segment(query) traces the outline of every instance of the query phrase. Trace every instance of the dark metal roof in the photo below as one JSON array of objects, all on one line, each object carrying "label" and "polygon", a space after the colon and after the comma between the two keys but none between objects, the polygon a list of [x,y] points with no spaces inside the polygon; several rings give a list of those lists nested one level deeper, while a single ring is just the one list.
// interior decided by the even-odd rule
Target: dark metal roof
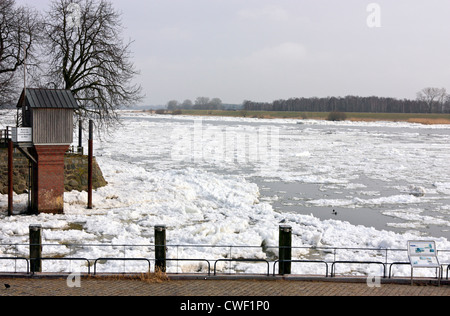
[{"label": "dark metal roof", "polygon": [[[78,109],[79,107],[73,95],[70,90],[54,89],[27,89],[25,94],[27,103],[31,108],[51,108]],[[24,89],[19,100],[17,107],[22,107],[24,103],[24,95],[25,89]]]}]

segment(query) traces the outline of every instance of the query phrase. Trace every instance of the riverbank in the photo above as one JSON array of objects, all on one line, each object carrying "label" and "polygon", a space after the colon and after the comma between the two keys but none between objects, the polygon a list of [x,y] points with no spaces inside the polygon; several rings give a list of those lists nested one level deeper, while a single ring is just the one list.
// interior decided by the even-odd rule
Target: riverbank
[{"label": "riverbank", "polygon": [[[165,114],[181,115],[204,116],[240,117],[244,117],[266,119],[277,119],[281,118],[288,119],[297,119],[299,120],[306,119],[327,120],[329,113],[327,112],[296,112],[274,111],[251,111],[241,110],[233,111],[211,110],[178,110],[174,112],[168,111]],[[450,124],[450,114],[432,114],[410,113],[362,113],[346,112],[346,120],[351,121],[364,121],[368,122],[375,121],[384,121],[403,122],[416,123],[428,125],[443,124]]]}]

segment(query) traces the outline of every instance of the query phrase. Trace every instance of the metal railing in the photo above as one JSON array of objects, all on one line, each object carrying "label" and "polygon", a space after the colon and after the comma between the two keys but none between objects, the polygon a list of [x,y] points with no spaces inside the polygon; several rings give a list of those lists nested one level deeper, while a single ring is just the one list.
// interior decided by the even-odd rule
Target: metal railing
[{"label": "metal railing", "polygon": [[84,147],[80,147],[73,145],[72,144],[66,152],[66,154],[75,155],[83,155],[84,153]]},{"label": "metal railing", "polygon": [[[184,270],[180,273],[190,273],[208,275],[228,274],[244,274],[251,274],[240,271],[230,266],[219,269],[218,264],[222,262],[234,263],[264,264],[266,268],[262,275],[270,276],[271,264],[273,277],[276,275],[276,267],[282,263],[288,262],[295,265],[314,264],[324,265],[325,270],[323,276],[328,277],[336,277],[336,265],[379,265],[382,269],[382,278],[393,278],[393,267],[399,265],[409,265],[409,262],[389,260],[389,257],[394,253],[402,252],[407,253],[406,249],[353,248],[331,247],[292,247],[293,250],[301,250],[309,252],[312,257],[321,252],[327,258],[313,259],[300,256],[291,260],[281,260],[277,258],[248,258],[242,257],[242,249],[262,248],[257,246],[215,245],[165,245],[171,255],[165,261],[174,263],[170,268],[173,273],[179,273],[179,264],[183,262],[194,262],[205,263],[207,267],[188,272]],[[157,245],[142,245],[122,244],[118,245],[104,244],[42,244],[43,249],[50,248],[54,251],[54,247],[65,247],[69,249],[69,254],[63,255],[44,255],[39,259],[43,261],[68,261],[71,266],[69,271],[61,272],[61,267],[56,271],[44,271],[51,273],[60,273],[73,272],[72,262],[85,262],[81,265],[76,265],[76,269],[85,269],[88,276],[92,274],[92,266],[94,275],[98,274],[99,266],[109,261],[120,261],[124,263],[120,271],[106,271],[102,273],[126,273],[126,262],[144,262],[146,267],[142,272],[151,272],[151,268],[156,269],[155,258],[151,257]],[[2,273],[20,273],[31,274],[30,269],[31,262],[36,259],[23,255],[31,244],[0,244],[0,263],[11,260],[11,265],[6,266],[12,270]],[[86,258],[82,256],[77,256],[77,251],[86,248],[96,247],[100,248],[111,247],[117,250],[117,256],[103,256],[99,258]],[[202,258],[188,258],[179,254],[181,248],[189,248],[202,249],[206,255]],[[446,259],[441,264],[441,273],[443,279],[444,268],[446,272],[445,280],[449,280],[450,262],[450,250],[439,250],[438,254],[445,254]],[[206,258],[207,248],[225,248],[220,258]],[[143,257],[127,255],[127,251],[134,251],[145,247],[149,257]],[[361,252],[373,252],[377,255],[372,255],[373,260],[365,260],[366,256],[361,256]],[[340,256],[344,251],[346,259],[353,252],[355,260],[341,260]],[[275,253],[280,247],[266,246],[265,251],[272,249]],[[346,270],[339,275],[348,275],[350,270]],[[361,270],[357,272],[363,275],[367,272]],[[250,273],[253,275],[262,273]],[[27,263],[22,265],[18,262]],[[233,255],[234,251],[238,255]]]},{"label": "metal railing", "polygon": [[216,267],[218,262],[265,262],[267,265],[267,274],[265,275],[269,276],[270,274],[270,262],[264,259],[249,259],[241,258],[237,258],[235,259],[219,259],[215,260],[214,267],[214,275],[217,275],[217,271]]},{"label": "metal railing", "polygon": [[317,260],[275,260],[273,263],[273,276],[277,275],[276,274],[275,271],[277,263],[287,262],[294,263],[307,263],[320,264],[324,264],[325,266],[325,277],[328,277],[329,275],[329,263],[325,262],[327,261]]},{"label": "metal railing", "polygon": [[[140,261],[144,261],[148,263],[148,271],[146,272],[150,273],[151,271],[151,267],[150,260],[152,260],[153,259],[141,258],[108,258],[104,257],[106,258],[99,258],[94,260],[94,275],[98,274],[97,273],[96,269],[97,267],[97,262],[100,261]],[[122,272],[125,273],[125,271]]]},{"label": "metal railing", "polygon": [[10,140],[12,136],[11,131],[10,129],[3,129],[5,130],[0,130],[0,145],[5,146],[8,144],[9,138]]},{"label": "metal railing", "polygon": [[26,274],[29,274],[30,272],[30,263],[29,258],[21,257],[0,257],[0,261],[14,261],[15,263],[15,273],[17,273],[17,260],[22,260],[26,262]]}]

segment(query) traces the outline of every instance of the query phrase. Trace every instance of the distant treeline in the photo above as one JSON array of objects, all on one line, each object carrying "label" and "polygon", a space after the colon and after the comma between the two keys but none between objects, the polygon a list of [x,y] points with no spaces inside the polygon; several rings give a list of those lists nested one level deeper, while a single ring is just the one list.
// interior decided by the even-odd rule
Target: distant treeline
[{"label": "distant treeline", "polygon": [[424,100],[415,100],[388,98],[372,96],[373,97],[347,96],[346,97],[304,98],[293,98],[285,100],[278,100],[271,102],[262,102],[244,101],[243,106],[246,111],[288,111],[311,112],[360,112],[383,113],[450,113],[450,102],[447,98],[445,102],[434,101],[432,102]]},{"label": "distant treeline", "polygon": [[199,97],[193,102],[189,99],[187,99],[181,103],[176,100],[172,100],[167,103],[167,109],[172,111],[175,110],[233,110],[240,109],[242,106],[235,104],[224,104],[220,98],[214,98],[210,99],[209,97]]}]

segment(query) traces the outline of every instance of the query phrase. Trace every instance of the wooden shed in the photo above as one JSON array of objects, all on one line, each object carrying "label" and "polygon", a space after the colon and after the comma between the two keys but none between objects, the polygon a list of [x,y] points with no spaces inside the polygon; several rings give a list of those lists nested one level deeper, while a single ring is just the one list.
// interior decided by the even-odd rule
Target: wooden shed
[{"label": "wooden shed", "polygon": [[22,93],[17,106],[22,112],[22,120],[21,127],[32,128],[32,146],[26,149],[33,158],[32,171],[31,208],[34,213],[63,213],[64,201],[64,155],[73,141],[73,121],[74,111],[79,107],[70,90],[40,89],[24,89]]},{"label": "wooden shed", "polygon": [[19,100],[18,105],[22,112],[22,127],[28,127],[32,128],[32,137],[34,145],[48,144],[59,145],[70,145],[73,141],[73,118],[74,110],[78,109],[78,105],[70,90],[31,89],[24,89]]}]

